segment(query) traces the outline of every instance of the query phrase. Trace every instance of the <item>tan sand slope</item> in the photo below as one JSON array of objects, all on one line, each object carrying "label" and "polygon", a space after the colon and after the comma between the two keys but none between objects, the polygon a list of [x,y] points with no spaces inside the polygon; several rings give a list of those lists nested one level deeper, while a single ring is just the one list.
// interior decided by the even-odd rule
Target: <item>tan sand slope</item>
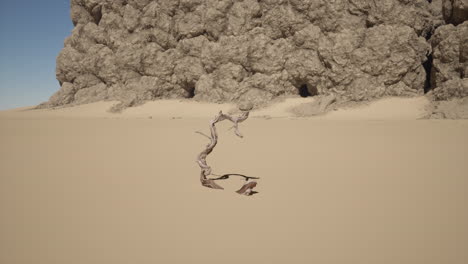
[{"label": "tan sand slope", "polygon": [[[342,107],[328,113],[313,117],[326,120],[413,120],[422,118],[427,115],[427,108],[430,103],[426,97],[422,96],[421,97],[405,98],[386,98],[367,103],[363,103],[359,105],[350,106],[346,107]],[[314,99],[312,98],[289,98],[281,102],[253,112],[253,116],[290,117],[295,115],[293,114],[301,113],[301,108],[305,108],[309,104],[313,103]],[[299,111],[291,111],[296,108]]]},{"label": "tan sand slope", "polygon": [[[188,100],[172,100],[160,100],[149,102],[140,106],[125,109],[122,113],[116,114],[107,111],[118,102],[101,102],[56,109],[52,111],[47,109],[31,110],[32,108],[23,108],[13,109],[9,111],[0,111],[0,117],[31,118],[138,118],[212,118],[220,109],[226,113],[234,112],[238,109],[235,104],[202,103]],[[351,107],[341,108],[323,115],[312,117],[328,120],[403,120],[413,120],[421,118],[427,115],[426,109],[429,103],[425,96],[410,98],[385,98],[373,102]],[[267,107],[253,111],[250,116],[254,118],[287,118],[295,116],[291,109],[312,103],[314,100],[313,96],[308,98],[287,98],[281,101],[276,102]]]},{"label": "tan sand slope", "polygon": [[[203,188],[199,182],[199,168],[194,161],[208,140],[193,131],[200,130],[207,133],[209,120],[220,108],[207,105],[204,113],[192,104],[180,103],[169,112],[142,111],[149,105],[116,115],[106,113],[109,103],[99,103],[82,107],[54,110],[0,112],[0,263],[57,264],[148,263],[333,263],[468,264],[468,194],[468,121],[462,120],[343,120],[321,118],[250,118],[241,124],[243,140],[234,136],[225,122],[219,124],[219,144],[207,159],[216,174],[239,173],[260,177],[257,194],[251,197],[241,196],[234,192],[242,183],[238,180],[220,183],[227,189],[222,191]],[[386,109],[388,105],[384,104],[375,109]],[[263,116],[263,111],[251,115]],[[341,112],[350,119],[349,113]]]}]

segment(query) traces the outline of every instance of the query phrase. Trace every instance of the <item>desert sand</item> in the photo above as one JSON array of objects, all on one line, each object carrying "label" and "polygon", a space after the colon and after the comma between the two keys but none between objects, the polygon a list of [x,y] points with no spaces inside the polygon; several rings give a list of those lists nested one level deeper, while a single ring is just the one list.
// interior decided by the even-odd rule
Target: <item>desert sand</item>
[{"label": "desert sand", "polygon": [[238,173],[261,178],[256,189],[259,193],[248,197],[234,193],[242,184],[240,178],[222,182],[224,191],[205,188],[199,182],[200,169],[194,160],[209,140],[194,131],[208,132],[209,121],[220,110],[234,113],[235,105],[207,104],[185,101],[156,101],[115,114],[106,112],[115,102],[102,102],[67,108],[40,110],[23,108],[0,112],[0,263],[70,264],[137,263],[376,263],[440,263],[468,264],[468,120],[423,120],[428,102],[424,97],[413,98],[387,98],[368,105],[337,110],[321,116],[303,118],[292,116],[288,109],[314,99],[292,98],[251,113],[251,117],[239,125],[244,139],[234,136],[228,122],[218,123],[219,143],[207,159],[215,174]]}]

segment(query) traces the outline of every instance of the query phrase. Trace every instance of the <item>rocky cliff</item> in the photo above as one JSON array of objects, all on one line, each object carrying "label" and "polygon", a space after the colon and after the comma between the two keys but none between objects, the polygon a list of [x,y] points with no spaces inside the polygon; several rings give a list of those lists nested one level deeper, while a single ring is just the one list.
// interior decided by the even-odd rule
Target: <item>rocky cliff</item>
[{"label": "rocky cliff", "polygon": [[436,99],[467,96],[468,24],[467,20],[468,0],[333,0],[90,0],[71,0],[71,18],[75,27],[57,58],[56,76],[62,87],[42,107],[87,103],[102,100],[118,100],[123,103],[118,107],[127,107],[158,98],[191,98],[216,102],[236,102],[249,101],[258,105],[282,95],[314,96],[319,95],[332,95],[339,100],[361,101],[386,96],[414,96],[433,89]]}]

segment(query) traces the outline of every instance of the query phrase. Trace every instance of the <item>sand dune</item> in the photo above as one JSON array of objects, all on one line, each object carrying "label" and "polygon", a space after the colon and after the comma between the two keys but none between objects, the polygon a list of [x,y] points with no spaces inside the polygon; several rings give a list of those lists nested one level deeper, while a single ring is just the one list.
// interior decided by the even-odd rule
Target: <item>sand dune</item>
[{"label": "sand dune", "polygon": [[[0,111],[0,118],[32,118],[143,118],[209,118],[214,116],[217,112],[221,110],[226,113],[236,112],[237,108],[235,104],[226,104],[204,103],[180,99],[172,100],[161,100],[145,103],[144,105],[128,108],[121,113],[110,113],[108,110],[118,102],[112,101],[87,104],[71,107],[58,108],[53,110],[45,109],[33,110],[33,107],[26,107],[4,111]],[[322,115],[309,117],[326,120],[403,120],[414,120],[422,118],[426,115],[426,108],[429,102],[425,96],[410,98],[387,98],[368,103],[341,108]],[[308,98],[287,98],[276,102],[266,107],[252,111],[250,116],[254,118],[290,118],[295,116],[291,109],[304,104],[312,103],[314,100],[313,96]]]},{"label": "sand dune", "polygon": [[235,191],[242,183],[238,178],[221,183],[227,189],[222,191],[203,188],[199,182],[199,168],[195,161],[196,156],[205,146],[207,139],[193,132],[198,130],[208,133],[208,122],[219,110],[230,111],[235,106],[172,101],[160,101],[129,109],[118,115],[106,112],[113,103],[107,102],[53,110],[34,110],[20,109],[0,112],[0,263],[87,263],[382,263],[439,263],[463,264],[468,262],[468,194],[468,120],[416,120],[424,115],[425,98],[401,99],[388,98],[369,105],[334,111],[326,115],[310,118],[294,118],[287,110],[312,99],[293,98],[252,113],[251,117],[240,125],[244,138],[236,138],[229,129],[231,123],[218,123],[219,143],[208,159],[215,173],[240,173],[261,178],[256,189],[259,193],[250,197],[238,195]]}]

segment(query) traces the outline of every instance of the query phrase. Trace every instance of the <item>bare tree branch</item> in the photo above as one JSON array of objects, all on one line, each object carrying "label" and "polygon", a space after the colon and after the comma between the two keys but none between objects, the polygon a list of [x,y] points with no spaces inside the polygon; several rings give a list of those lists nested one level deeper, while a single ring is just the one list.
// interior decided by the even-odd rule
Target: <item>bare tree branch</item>
[{"label": "bare tree branch", "polygon": [[243,185],[240,189],[236,191],[238,194],[242,194],[245,195],[250,196],[258,192],[252,190],[254,189],[252,188],[256,187],[257,183],[254,181],[252,182],[250,182]]},{"label": "bare tree branch", "polygon": [[[246,120],[249,116],[249,112],[252,108],[251,105],[241,109],[242,113],[235,117],[225,114],[220,111],[210,122],[210,128],[211,136],[204,135],[204,134],[198,131],[195,133],[199,133],[209,138],[210,140],[209,144],[205,148],[197,157],[197,162],[201,168],[200,179],[201,183],[203,186],[215,189],[225,189],[219,185],[214,181],[218,180],[222,180],[227,179],[231,176],[239,176],[244,177],[247,181],[250,179],[259,179],[255,177],[251,177],[240,174],[225,174],[217,178],[212,179],[208,178],[209,175],[213,175],[211,167],[207,164],[206,159],[208,155],[212,152],[214,148],[217,144],[218,139],[218,135],[216,129],[216,123],[225,120],[230,120],[233,124],[234,132],[238,137],[242,138],[244,136],[239,132],[238,124]],[[246,184],[238,191],[236,191],[240,194],[251,195],[255,192],[251,190],[258,184],[255,182],[250,182]]]},{"label": "bare tree branch", "polygon": [[253,177],[240,174],[231,174],[217,175],[212,173],[211,175],[218,176],[220,177],[216,178],[212,178],[211,180],[221,180],[228,179],[230,175],[231,176],[237,176],[244,177],[247,182],[250,179],[261,179],[258,177]]}]

